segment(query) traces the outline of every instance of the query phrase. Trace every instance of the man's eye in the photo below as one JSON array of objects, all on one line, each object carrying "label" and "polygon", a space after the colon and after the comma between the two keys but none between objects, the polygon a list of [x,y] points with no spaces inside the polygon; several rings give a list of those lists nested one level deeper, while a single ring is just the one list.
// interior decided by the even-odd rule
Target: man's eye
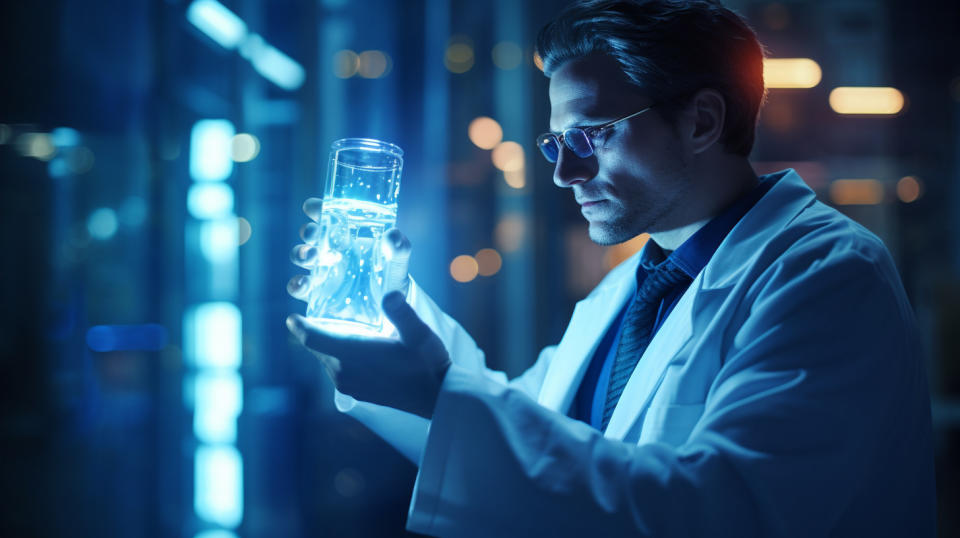
[{"label": "man's eye", "polygon": [[610,131],[610,128],[597,128],[593,129],[590,129],[586,131],[588,135],[593,141],[598,142],[604,141],[607,137]]}]

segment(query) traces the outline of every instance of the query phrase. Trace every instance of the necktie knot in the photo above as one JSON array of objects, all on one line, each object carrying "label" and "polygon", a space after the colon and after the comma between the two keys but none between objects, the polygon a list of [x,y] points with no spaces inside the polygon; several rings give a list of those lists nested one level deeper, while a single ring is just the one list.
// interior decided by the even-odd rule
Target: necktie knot
[{"label": "necktie knot", "polygon": [[684,281],[689,279],[688,275],[675,265],[671,261],[667,260],[655,267],[646,277],[637,292],[635,300],[639,300],[648,303],[657,303],[674,288]]}]

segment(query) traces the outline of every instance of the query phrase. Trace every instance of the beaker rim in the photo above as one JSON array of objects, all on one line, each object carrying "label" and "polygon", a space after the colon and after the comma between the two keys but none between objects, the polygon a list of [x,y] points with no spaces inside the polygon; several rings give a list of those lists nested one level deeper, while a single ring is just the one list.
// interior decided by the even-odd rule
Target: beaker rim
[{"label": "beaker rim", "polygon": [[334,141],[331,145],[331,151],[337,151],[347,149],[361,149],[381,151],[393,154],[398,157],[403,157],[403,150],[399,146],[389,142],[371,138],[345,138]]}]

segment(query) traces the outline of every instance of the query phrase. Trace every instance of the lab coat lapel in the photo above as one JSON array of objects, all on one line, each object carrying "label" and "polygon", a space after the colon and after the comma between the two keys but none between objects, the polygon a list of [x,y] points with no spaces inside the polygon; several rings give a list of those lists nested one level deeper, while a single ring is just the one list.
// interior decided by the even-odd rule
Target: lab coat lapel
[{"label": "lab coat lapel", "polygon": [[593,294],[578,303],[575,308],[569,325],[554,355],[554,359],[547,371],[538,399],[539,403],[546,407],[563,413],[567,411],[578,388],[588,365],[605,333],[626,301],[631,297],[636,287],[636,270],[639,264],[640,252],[614,269],[618,274],[616,278],[606,280]]},{"label": "lab coat lapel", "polygon": [[659,387],[667,367],[692,337],[696,314],[703,315],[712,311],[740,279],[745,262],[763,250],[773,236],[808,205],[815,202],[815,194],[792,169],[788,169],[766,195],[744,216],[723,241],[705,268],[693,281],[655,335],[630,378],[612,415],[604,435],[609,438],[623,439],[641,418]]},{"label": "lab coat lapel", "polygon": [[620,400],[614,410],[603,436],[615,439],[623,439],[645,409],[656,392],[667,366],[692,335],[692,307],[695,290],[700,286],[700,276],[698,275],[681,297],[652,339],[623,390]]}]

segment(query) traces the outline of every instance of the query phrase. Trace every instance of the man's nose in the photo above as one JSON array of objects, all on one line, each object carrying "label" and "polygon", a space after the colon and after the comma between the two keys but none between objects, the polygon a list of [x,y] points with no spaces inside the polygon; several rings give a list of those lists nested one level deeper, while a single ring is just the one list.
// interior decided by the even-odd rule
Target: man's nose
[{"label": "man's nose", "polygon": [[553,178],[554,182],[557,186],[567,188],[579,183],[583,183],[592,179],[597,173],[598,164],[596,158],[592,155],[583,159],[579,157],[562,143],[555,166]]}]

